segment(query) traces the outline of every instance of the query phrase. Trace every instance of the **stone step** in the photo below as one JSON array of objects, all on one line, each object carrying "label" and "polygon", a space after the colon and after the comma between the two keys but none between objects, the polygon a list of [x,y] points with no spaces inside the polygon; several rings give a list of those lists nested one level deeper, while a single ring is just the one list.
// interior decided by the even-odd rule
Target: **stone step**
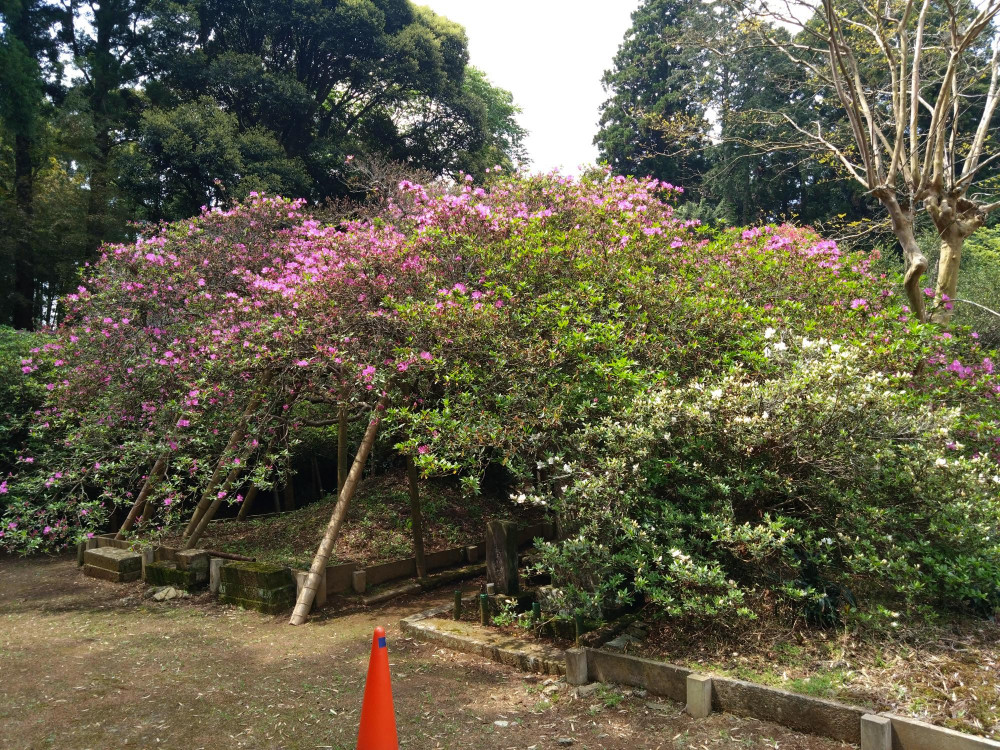
[{"label": "stone step", "polygon": [[140,554],[131,550],[109,547],[103,547],[86,550],[84,554],[84,574],[93,577],[116,582],[123,582],[139,580],[142,570],[142,559]]}]

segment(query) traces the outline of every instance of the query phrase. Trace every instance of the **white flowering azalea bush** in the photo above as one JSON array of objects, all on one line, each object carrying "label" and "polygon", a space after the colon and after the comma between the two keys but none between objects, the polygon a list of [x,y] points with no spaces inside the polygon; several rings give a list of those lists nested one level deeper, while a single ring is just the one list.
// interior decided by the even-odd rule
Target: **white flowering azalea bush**
[{"label": "white flowering azalea bush", "polygon": [[753,615],[763,602],[781,602],[819,624],[833,624],[847,607],[928,606],[990,612],[1000,605],[1000,468],[992,457],[966,448],[954,435],[969,424],[961,407],[942,405],[911,372],[885,370],[886,352],[870,347],[778,333],[774,328],[764,331],[765,356],[773,365],[764,378],[738,365],[725,374],[652,390],[623,409],[621,414],[586,427],[554,463],[562,469],[526,500],[549,505],[560,517],[568,539],[543,545],[540,567],[551,573],[568,607],[579,607],[599,616],[609,606],[641,601],[665,615]]}]

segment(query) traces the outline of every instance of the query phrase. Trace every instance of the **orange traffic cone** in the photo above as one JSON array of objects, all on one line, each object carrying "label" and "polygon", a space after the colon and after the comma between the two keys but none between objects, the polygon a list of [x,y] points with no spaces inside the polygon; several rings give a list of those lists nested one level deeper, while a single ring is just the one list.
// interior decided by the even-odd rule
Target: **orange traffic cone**
[{"label": "orange traffic cone", "polygon": [[357,750],[399,750],[391,688],[388,655],[384,627],[375,627],[361,714]]}]

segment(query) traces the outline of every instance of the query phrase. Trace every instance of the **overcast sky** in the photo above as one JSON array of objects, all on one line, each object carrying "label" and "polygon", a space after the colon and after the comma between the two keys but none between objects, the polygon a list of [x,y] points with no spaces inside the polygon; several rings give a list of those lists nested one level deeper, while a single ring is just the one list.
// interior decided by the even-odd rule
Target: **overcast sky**
[{"label": "overcast sky", "polygon": [[598,109],[605,97],[600,81],[629,26],[631,12],[638,6],[638,0],[415,0],[465,27],[469,38],[470,63],[484,71],[494,84],[511,91],[523,112],[519,121],[529,132],[527,143],[532,171],[547,171],[556,166],[568,173],[576,173],[579,165],[596,161],[597,152],[592,142],[597,129]]}]

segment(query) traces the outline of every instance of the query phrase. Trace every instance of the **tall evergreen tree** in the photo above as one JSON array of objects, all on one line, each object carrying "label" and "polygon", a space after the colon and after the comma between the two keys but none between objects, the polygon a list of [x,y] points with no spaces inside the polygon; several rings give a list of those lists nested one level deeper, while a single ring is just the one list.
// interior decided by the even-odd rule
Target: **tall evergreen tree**
[{"label": "tall evergreen tree", "polygon": [[601,108],[600,128],[594,140],[600,155],[616,172],[641,176],[650,175],[684,185],[686,189],[697,188],[706,165],[703,153],[709,128],[708,103],[699,87],[698,51],[688,45],[686,37],[702,11],[700,0],[644,0],[632,15],[632,23],[613,61],[613,68],[605,72],[602,82],[609,96]]},{"label": "tall evergreen tree", "polygon": [[64,17],[60,9],[44,0],[1,0],[0,19],[4,27],[0,39],[0,123],[3,127],[4,144],[12,162],[11,179],[0,199],[0,210],[9,228],[2,238],[2,245],[9,260],[10,291],[0,303],[9,309],[10,320],[16,328],[33,330],[37,269],[34,254],[34,229],[35,175],[38,159],[38,140],[44,125],[42,120],[45,102],[46,74],[59,69],[59,62],[53,27]]}]

